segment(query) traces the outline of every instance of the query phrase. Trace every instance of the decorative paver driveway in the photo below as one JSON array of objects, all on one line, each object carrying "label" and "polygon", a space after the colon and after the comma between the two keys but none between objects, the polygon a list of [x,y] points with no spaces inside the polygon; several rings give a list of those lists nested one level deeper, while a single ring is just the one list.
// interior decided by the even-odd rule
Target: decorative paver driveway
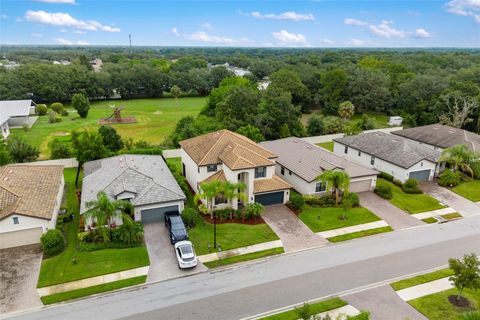
[{"label": "decorative paver driveway", "polygon": [[425,224],[418,219],[410,215],[392,204],[388,201],[380,197],[372,192],[365,192],[363,193],[359,193],[360,202],[361,206],[366,208],[385,221],[395,230],[397,230],[417,226]]},{"label": "decorative paver driveway", "polygon": [[295,214],[284,205],[274,205],[270,206],[266,206],[265,211],[262,217],[265,221],[281,239],[285,252],[291,252],[299,250],[321,246],[328,244],[329,242],[320,236],[312,232],[300,219],[295,216]]},{"label": "decorative paver driveway", "polygon": [[454,209],[463,216],[467,217],[480,214],[480,206],[473,202],[451,191],[446,188],[440,186],[434,182],[423,182],[419,184],[423,191],[429,194],[444,204]]},{"label": "decorative paver driveway", "polygon": [[36,290],[39,271],[42,257],[42,253],[39,245],[25,246],[0,250],[0,315],[11,312],[34,308],[43,305]]},{"label": "decorative paver driveway", "polygon": [[427,318],[400,298],[397,294],[388,284],[380,287],[341,297],[356,308],[360,310],[368,310],[371,314],[371,320],[402,320],[406,319],[413,320],[428,320]]},{"label": "decorative paver driveway", "polygon": [[192,269],[185,269],[183,270],[179,269],[173,245],[170,242],[168,232],[164,224],[162,223],[150,223],[144,225],[145,239],[150,261],[150,267],[146,282],[151,282],[169,279],[196,273],[207,270],[207,269],[200,261],[196,268]]}]

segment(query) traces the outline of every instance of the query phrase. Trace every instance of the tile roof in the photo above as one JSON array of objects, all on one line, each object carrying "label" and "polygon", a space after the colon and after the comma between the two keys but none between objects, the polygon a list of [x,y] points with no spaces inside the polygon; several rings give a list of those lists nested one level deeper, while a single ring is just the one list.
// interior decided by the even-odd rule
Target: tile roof
[{"label": "tile roof", "polygon": [[136,194],[131,203],[135,206],[164,202],[180,200],[184,200],[186,197],[161,156],[147,155],[131,155],[127,154],[84,163],[84,176],[82,184],[82,195],[80,213],[84,213],[87,209],[85,204],[90,201],[95,200],[97,195],[100,191],[104,191],[107,195],[113,199],[118,195],[124,192],[128,192]]},{"label": "tile roof", "polygon": [[432,124],[423,126],[406,129],[392,132],[394,134],[400,136],[423,143],[439,147],[444,149],[459,144],[464,144],[474,151],[480,151],[480,135],[474,133],[469,131],[444,125],[440,124]]},{"label": "tile roof", "polygon": [[218,171],[212,175],[208,177],[199,183],[201,184],[210,182],[215,181],[219,181],[223,182],[227,181],[226,177],[223,170],[220,170]]},{"label": "tile roof", "polygon": [[0,168],[0,220],[12,214],[17,214],[35,217],[45,219],[51,219],[57,204],[57,199],[63,179],[63,166],[22,165],[7,165]]},{"label": "tile roof", "polygon": [[231,170],[249,168],[259,166],[274,165],[274,161],[270,160],[276,158],[276,155],[265,149],[258,144],[247,138],[239,134],[224,129],[189,139],[181,141],[180,145],[185,151],[194,161],[197,165],[202,166],[212,164],[225,163]]},{"label": "tile roof", "polygon": [[423,160],[427,160],[436,163],[440,156],[440,152],[431,148],[401,137],[381,132],[372,132],[370,133],[364,133],[353,136],[348,136],[332,140],[334,141],[353,148],[404,168],[408,168]]},{"label": "tile roof", "polygon": [[279,177],[273,174],[272,178],[259,179],[255,179],[254,182],[254,193],[259,193],[272,191],[290,189],[291,187],[289,184]]},{"label": "tile roof", "polygon": [[379,174],[375,170],[359,165],[348,159],[300,139],[295,137],[288,138],[271,141],[262,142],[259,144],[278,155],[276,162],[290,170],[303,179],[308,182],[313,182],[323,171],[338,169],[344,170],[352,178],[375,175]]}]

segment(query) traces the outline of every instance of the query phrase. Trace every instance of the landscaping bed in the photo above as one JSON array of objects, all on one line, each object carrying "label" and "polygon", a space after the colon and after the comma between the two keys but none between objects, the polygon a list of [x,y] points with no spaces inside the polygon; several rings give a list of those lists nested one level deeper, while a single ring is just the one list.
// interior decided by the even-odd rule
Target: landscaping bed
[{"label": "landscaping bed", "polygon": [[262,258],[264,257],[276,255],[284,253],[284,250],[281,246],[280,248],[276,248],[265,250],[255,252],[247,254],[239,255],[226,258],[208,262],[206,262],[203,264],[209,268],[214,268],[218,267],[246,261]]},{"label": "landscaping bed", "polygon": [[451,189],[454,192],[465,198],[474,202],[480,201],[480,180],[470,180],[472,181],[465,182]]}]

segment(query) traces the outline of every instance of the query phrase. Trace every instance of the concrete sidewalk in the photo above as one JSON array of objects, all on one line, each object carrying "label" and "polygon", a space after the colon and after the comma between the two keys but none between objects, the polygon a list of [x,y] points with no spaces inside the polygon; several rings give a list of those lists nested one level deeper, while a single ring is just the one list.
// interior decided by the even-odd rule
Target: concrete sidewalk
[{"label": "concrete sidewalk", "polygon": [[197,259],[203,263],[217,260],[239,255],[242,255],[256,252],[261,251],[282,247],[282,243],[281,240],[276,240],[274,241],[266,242],[254,245],[233,249],[220,252],[216,252],[204,255],[198,256]]},{"label": "concrete sidewalk", "polygon": [[330,230],[319,232],[317,234],[327,239],[333,237],[351,233],[369,230],[389,226],[385,221],[381,220],[369,223],[363,224],[347,227]]},{"label": "concrete sidewalk", "polygon": [[416,214],[412,214],[412,216],[420,220],[432,217],[439,216],[451,213],[455,213],[457,211],[456,210],[450,207],[446,207],[448,208],[444,208],[426,212],[424,212]]},{"label": "concrete sidewalk", "polygon": [[404,289],[397,291],[397,293],[401,299],[405,301],[409,301],[418,298],[428,295],[448,290],[454,287],[448,279],[448,277],[436,280],[415,286]]}]

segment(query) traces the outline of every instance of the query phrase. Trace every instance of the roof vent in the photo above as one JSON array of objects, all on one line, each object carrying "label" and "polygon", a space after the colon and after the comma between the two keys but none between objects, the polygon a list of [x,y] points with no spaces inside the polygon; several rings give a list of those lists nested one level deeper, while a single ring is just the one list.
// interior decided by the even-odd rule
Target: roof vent
[{"label": "roof vent", "polygon": [[13,172],[13,170],[11,168],[8,172],[8,174],[12,174]]},{"label": "roof vent", "polygon": [[312,149],[312,146],[308,145],[305,147],[308,149]]}]

